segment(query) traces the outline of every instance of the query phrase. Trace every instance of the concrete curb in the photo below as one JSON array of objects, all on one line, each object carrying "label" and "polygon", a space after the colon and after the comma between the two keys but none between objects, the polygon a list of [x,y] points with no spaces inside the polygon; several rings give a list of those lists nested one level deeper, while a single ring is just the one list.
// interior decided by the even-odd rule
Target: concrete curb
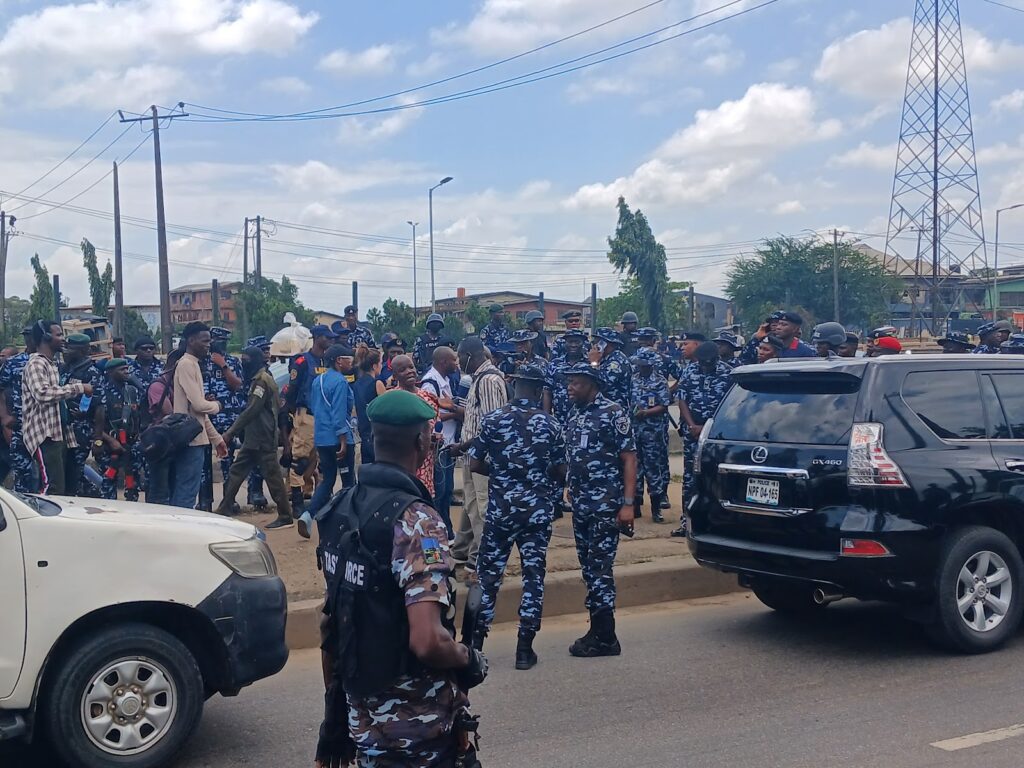
[{"label": "concrete curb", "polygon": [[[661,557],[649,562],[618,567],[615,571],[618,607],[623,608],[727,594],[741,590],[734,576],[701,567],[688,556]],[[548,574],[545,584],[544,617],[550,617],[584,612],[585,589],[579,570]],[[291,650],[320,647],[319,627],[322,600],[298,600],[289,604],[286,642]],[[496,607],[495,623],[516,622],[522,590],[521,580],[516,577],[506,579],[500,591]],[[467,591],[464,584],[458,584],[458,598],[460,609]]]}]

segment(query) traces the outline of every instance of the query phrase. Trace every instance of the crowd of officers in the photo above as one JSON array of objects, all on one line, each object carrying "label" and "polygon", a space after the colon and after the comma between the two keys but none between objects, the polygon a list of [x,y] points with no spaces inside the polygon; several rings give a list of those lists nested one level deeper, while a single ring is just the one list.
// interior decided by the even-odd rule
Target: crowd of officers
[{"label": "crowd of officers", "polygon": [[[562,315],[567,330],[549,346],[540,311],[526,315],[526,328],[513,332],[496,304],[484,329],[456,344],[445,334],[443,316],[431,315],[408,356],[406,340],[387,332],[378,344],[350,306],[341,322],[313,327],[311,349],[290,359],[287,385],[280,391],[269,371],[270,345],[265,337],[249,338],[240,358],[227,353],[228,331],[193,322],[184,328],[181,346],[161,363],[150,338],[136,340],[133,360],[118,339],[111,360],[93,361],[88,336],[64,336],[60,325],[41,320],[25,329],[26,352],[3,350],[0,415],[18,492],[78,495],[91,492],[113,500],[123,483],[125,498],[210,508],[213,455],[218,457],[226,488],[217,513],[236,514],[235,497],[245,482],[250,506],[265,507],[265,482],[278,512],[268,529],[293,526],[309,538],[315,517],[319,536],[317,560],[327,582],[323,627],[326,711],[317,751],[320,765],[431,766],[474,763],[475,718],[469,714],[467,692],[488,674],[483,649],[512,546],[521,555],[523,584],[515,667],[527,671],[539,662],[532,644],[541,624],[547,552],[555,519],[570,511],[591,626],[568,650],[573,657],[618,656],[613,568],[620,536],[630,536],[648,498],[655,523],[669,507],[668,429],[677,429],[684,446],[683,502],[693,492],[693,460],[702,429],[726,396],[736,366],[799,358],[857,357],[862,340],[835,322],[817,325],[805,343],[801,315],[781,310],[768,316],[748,341],[729,329],[710,339],[695,331],[664,339],[626,311],[619,327],[584,331],[579,310]],[[1023,353],[1024,337],[1001,321],[983,325],[977,347],[965,334],[951,333],[939,341],[946,353]],[[158,461],[142,452],[146,431],[163,424],[167,433],[190,422],[196,425]],[[454,641],[452,573],[471,585],[461,643]],[[897,354],[903,351],[892,327],[868,333],[866,356]],[[456,462],[461,456],[464,497],[461,519],[454,525],[450,515]],[[87,482],[86,460],[92,452],[100,479]],[[686,536],[686,515],[671,535]],[[357,442],[362,464],[356,474]],[[332,494],[340,476],[343,492]]]}]

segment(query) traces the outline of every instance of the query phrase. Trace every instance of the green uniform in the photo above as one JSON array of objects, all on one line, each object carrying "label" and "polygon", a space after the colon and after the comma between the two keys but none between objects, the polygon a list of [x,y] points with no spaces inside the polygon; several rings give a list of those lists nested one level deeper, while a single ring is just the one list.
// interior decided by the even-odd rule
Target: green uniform
[{"label": "green uniform", "polygon": [[278,439],[279,392],[276,382],[267,369],[263,368],[253,377],[248,395],[247,406],[223,436],[228,443],[239,433],[244,433],[242,447],[237,453],[224,488],[224,497],[217,511],[221,514],[227,514],[231,508],[231,504],[249,473],[255,466],[260,468],[277,508],[279,518],[291,519],[291,509],[285,488],[277,453]]}]

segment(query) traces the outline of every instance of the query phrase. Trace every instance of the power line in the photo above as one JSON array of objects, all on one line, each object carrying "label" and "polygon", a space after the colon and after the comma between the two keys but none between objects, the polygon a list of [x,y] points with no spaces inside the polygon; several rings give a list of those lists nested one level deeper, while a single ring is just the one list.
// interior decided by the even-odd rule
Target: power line
[{"label": "power line", "polygon": [[251,122],[297,122],[379,114],[436,105],[501,91],[568,74],[634,54],[754,12],[778,2],[780,0],[765,0],[759,4],[635,48],[564,69],[569,65],[661,33],[672,28],[704,16],[715,13],[740,1],[733,1],[684,20],[612,46],[529,73],[468,90],[414,102],[367,110],[325,113],[298,113],[252,117],[224,117],[196,112],[186,121],[212,123]]},{"label": "power line", "polygon": [[[479,67],[421,85],[380,96],[327,108],[296,113],[292,114],[299,115],[314,114],[342,109],[347,109],[397,97],[467,77],[517,60],[556,46],[632,16],[665,2],[665,0],[655,0],[640,7],[577,32],[525,51]],[[189,103],[188,106],[204,110],[245,117],[268,117],[264,114],[229,110]]]},{"label": "power line", "polygon": [[1022,13],[1024,13],[1024,8],[1015,7],[999,1],[997,0],[983,0],[992,5],[998,6],[1004,8]]}]

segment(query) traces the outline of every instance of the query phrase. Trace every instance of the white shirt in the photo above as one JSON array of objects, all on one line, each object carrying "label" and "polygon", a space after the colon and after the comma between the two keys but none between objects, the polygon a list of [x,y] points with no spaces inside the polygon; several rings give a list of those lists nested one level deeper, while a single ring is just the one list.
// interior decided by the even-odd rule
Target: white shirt
[{"label": "white shirt", "polygon": [[[421,381],[421,388],[441,399],[453,400],[453,394],[448,378],[441,374],[432,366],[423,377]],[[443,445],[450,445],[454,442],[457,429],[457,422],[453,418],[442,422],[441,436]],[[443,408],[439,410],[443,414],[452,412]]]}]

